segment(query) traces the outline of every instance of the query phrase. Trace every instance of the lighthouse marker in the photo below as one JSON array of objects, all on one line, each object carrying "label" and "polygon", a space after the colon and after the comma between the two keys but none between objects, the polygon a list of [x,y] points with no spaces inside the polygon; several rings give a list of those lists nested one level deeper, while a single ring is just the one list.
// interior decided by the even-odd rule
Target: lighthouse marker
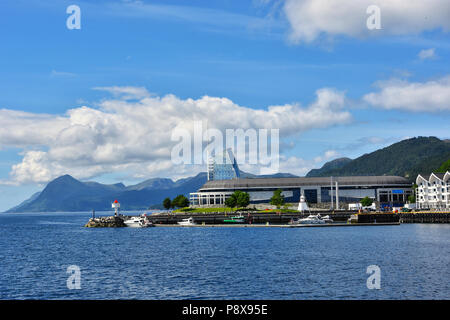
[{"label": "lighthouse marker", "polygon": [[120,206],[120,202],[119,204],[118,200],[116,200],[112,203],[112,207],[115,211],[115,216],[117,217],[119,214]]}]

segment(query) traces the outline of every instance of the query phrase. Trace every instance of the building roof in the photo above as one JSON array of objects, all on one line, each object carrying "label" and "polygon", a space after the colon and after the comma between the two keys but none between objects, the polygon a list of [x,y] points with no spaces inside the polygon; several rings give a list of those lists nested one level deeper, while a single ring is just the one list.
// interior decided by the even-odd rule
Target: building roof
[{"label": "building roof", "polygon": [[[205,191],[213,189],[236,189],[245,188],[266,187],[270,188],[281,187],[321,186],[329,186],[331,182],[331,177],[298,177],[294,178],[265,178],[241,179],[207,181],[198,191]],[[397,176],[347,176],[343,177],[332,177],[333,186],[337,180],[339,186],[371,185],[404,185],[410,187],[411,183],[405,178]]]},{"label": "building roof", "polygon": [[428,173],[426,174],[419,174],[418,177],[420,176],[421,177],[427,181],[429,181],[432,174],[442,180],[443,180],[445,175],[447,174],[445,173]]}]

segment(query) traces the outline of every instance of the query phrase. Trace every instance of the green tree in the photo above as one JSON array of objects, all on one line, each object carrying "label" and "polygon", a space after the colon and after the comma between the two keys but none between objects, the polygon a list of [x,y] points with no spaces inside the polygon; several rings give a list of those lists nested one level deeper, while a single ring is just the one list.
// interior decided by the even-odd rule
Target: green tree
[{"label": "green tree", "polygon": [[232,196],[231,196],[225,200],[225,205],[228,207],[233,208],[235,207],[237,203],[236,202],[236,198]]},{"label": "green tree", "polygon": [[183,195],[179,195],[173,199],[172,202],[172,206],[180,208],[187,207],[189,206],[189,200]]},{"label": "green tree", "polygon": [[440,166],[440,169],[439,167],[438,172],[445,172],[450,171],[450,159],[446,161]]},{"label": "green tree", "polygon": [[365,198],[361,199],[361,201],[360,202],[363,207],[367,207],[372,205],[373,201],[372,199],[366,196]]},{"label": "green tree", "polygon": [[271,196],[270,203],[271,205],[275,205],[278,209],[285,203],[285,199],[283,194],[282,196],[282,190],[280,189],[276,189],[278,190],[275,190],[272,197]]},{"label": "green tree", "polygon": [[250,197],[248,193],[237,190],[230,197],[225,200],[225,204],[226,206],[231,208],[238,207],[246,207],[249,205],[250,201]]},{"label": "green tree", "polygon": [[246,192],[241,192],[238,194],[237,201],[237,206],[240,207],[247,207],[250,203],[250,197],[248,193]]},{"label": "green tree", "polygon": [[163,201],[163,204],[164,208],[168,210],[168,209],[172,208],[172,203],[171,199],[167,197],[167,199],[166,197]]}]

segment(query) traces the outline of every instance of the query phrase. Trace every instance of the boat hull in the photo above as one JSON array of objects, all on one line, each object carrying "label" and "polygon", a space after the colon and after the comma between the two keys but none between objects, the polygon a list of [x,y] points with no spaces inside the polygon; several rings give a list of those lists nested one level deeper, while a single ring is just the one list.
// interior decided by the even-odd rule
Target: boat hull
[{"label": "boat hull", "polygon": [[297,225],[298,224],[325,224],[325,221],[319,221],[309,220],[306,220],[302,221],[298,221]]},{"label": "boat hull", "polygon": [[147,222],[135,220],[126,220],[128,221],[124,221],[124,223],[127,227],[136,228],[144,228],[151,227],[155,226],[150,222]]},{"label": "boat hull", "polygon": [[178,225],[183,226],[194,226],[197,224],[195,223],[188,223],[178,222]]}]

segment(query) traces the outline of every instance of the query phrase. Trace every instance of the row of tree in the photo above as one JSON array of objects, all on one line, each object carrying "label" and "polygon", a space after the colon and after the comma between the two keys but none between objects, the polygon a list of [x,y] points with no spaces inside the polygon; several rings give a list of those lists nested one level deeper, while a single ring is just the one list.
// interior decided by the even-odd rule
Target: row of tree
[{"label": "row of tree", "polygon": [[[247,207],[250,203],[250,198],[249,193],[237,190],[230,197],[225,200],[225,205],[231,208],[240,207],[242,208]],[[172,200],[169,198],[164,199],[163,203],[164,209],[180,208],[189,207],[189,200],[183,195],[179,195]],[[270,200],[270,204],[275,206],[278,208],[285,204],[285,199],[281,189],[279,189],[274,191],[273,195]],[[368,206],[372,205],[373,201],[370,197],[366,197],[360,200],[362,206]],[[411,202],[415,202],[415,198],[413,194],[407,199]]]},{"label": "row of tree", "polygon": [[[249,193],[237,190],[230,197],[225,200],[225,206],[232,208],[239,207],[243,208],[247,207],[250,203],[250,197]],[[189,206],[189,200],[183,195],[179,195],[172,200],[168,197],[163,200],[163,205],[165,209],[182,208]],[[285,202],[284,195],[282,195],[282,189],[274,190],[273,196],[270,201],[271,204],[277,206],[279,209]]]},{"label": "row of tree", "polygon": [[168,197],[163,200],[163,204],[164,208],[168,210],[174,208],[181,208],[188,207],[189,205],[189,200],[183,195],[179,195],[172,200]]}]

